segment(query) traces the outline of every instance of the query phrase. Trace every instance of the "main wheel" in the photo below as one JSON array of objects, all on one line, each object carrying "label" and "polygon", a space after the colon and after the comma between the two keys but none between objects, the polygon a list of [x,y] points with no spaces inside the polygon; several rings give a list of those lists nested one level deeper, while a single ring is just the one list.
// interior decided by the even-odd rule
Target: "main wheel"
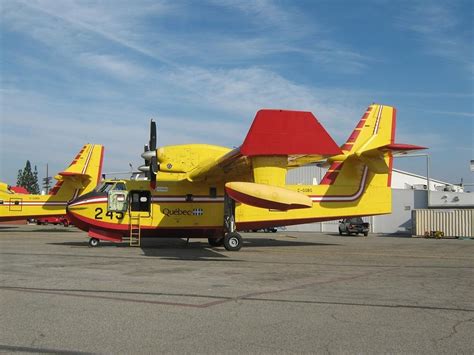
[{"label": "main wheel", "polygon": [[100,240],[96,238],[90,238],[89,241],[89,246],[92,247],[96,247],[100,244]]},{"label": "main wheel", "polygon": [[231,251],[237,251],[241,249],[243,241],[242,242],[242,238],[239,233],[233,232],[225,235],[223,239],[224,246],[226,250]]},{"label": "main wheel", "polygon": [[224,245],[224,237],[220,237],[222,238],[208,238],[208,242],[210,246],[217,247]]},{"label": "main wheel", "polygon": [[368,232],[365,232],[363,233],[366,238],[368,236]]}]

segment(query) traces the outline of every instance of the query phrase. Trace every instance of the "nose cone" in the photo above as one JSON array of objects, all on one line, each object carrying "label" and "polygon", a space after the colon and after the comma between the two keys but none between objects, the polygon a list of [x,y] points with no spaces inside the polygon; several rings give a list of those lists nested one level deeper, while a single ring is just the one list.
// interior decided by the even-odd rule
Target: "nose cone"
[{"label": "nose cone", "polygon": [[69,215],[69,213],[73,213],[76,209],[77,210],[76,206],[83,204],[81,202],[88,200],[89,195],[93,194],[92,193],[88,193],[76,198],[69,201],[68,202],[66,207],[66,211]]},{"label": "nose cone", "polygon": [[107,193],[92,191],[77,198],[68,202],[66,207],[66,211],[68,216],[74,225],[84,231],[88,231],[90,226],[91,220],[91,215],[94,216],[93,212],[96,207],[96,203],[102,203],[107,202]]}]

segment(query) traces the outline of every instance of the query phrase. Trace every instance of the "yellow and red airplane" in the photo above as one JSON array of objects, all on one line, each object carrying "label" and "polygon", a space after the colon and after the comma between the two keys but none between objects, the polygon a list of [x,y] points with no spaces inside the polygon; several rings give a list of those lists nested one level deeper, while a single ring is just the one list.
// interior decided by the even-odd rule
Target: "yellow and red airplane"
[{"label": "yellow and red airplane", "polygon": [[5,221],[47,216],[57,216],[66,214],[66,208],[68,201],[75,199],[83,194],[91,192],[97,185],[100,182],[104,149],[102,145],[98,145],[86,144],[77,155],[67,169],[61,172],[55,177],[58,181],[48,195],[21,194],[13,192],[6,183],[0,183],[0,221]]},{"label": "yellow and red airplane", "polygon": [[[373,104],[367,110],[345,144],[339,147],[310,112],[265,109],[258,112],[242,145],[235,149],[199,144],[167,146],[156,149],[156,126],[152,120],[150,142],[142,156],[147,163],[139,169],[148,173],[150,180],[107,180],[95,190],[68,203],[68,215],[76,226],[88,232],[90,246],[97,246],[100,240],[119,242],[127,240],[133,245],[140,245],[140,237],[206,237],[212,246],[224,245],[227,250],[240,250],[243,238],[236,231],[332,220],[353,216],[365,216],[391,213],[391,179],[393,154],[425,148],[417,146],[395,143],[396,108]],[[330,168],[319,185],[285,185],[287,170],[323,160]]]}]

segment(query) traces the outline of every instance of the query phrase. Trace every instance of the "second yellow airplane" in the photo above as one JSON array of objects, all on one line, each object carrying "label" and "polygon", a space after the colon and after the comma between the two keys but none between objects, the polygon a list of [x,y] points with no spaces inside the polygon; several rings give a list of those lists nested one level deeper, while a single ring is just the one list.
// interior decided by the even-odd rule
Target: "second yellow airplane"
[{"label": "second yellow airplane", "polygon": [[0,221],[5,221],[39,217],[48,216],[57,216],[66,214],[66,206],[68,202],[92,191],[97,185],[100,182],[104,149],[102,145],[94,144],[85,144],[68,168],[56,175],[57,182],[48,195],[21,194],[11,191],[7,184],[0,182]]}]

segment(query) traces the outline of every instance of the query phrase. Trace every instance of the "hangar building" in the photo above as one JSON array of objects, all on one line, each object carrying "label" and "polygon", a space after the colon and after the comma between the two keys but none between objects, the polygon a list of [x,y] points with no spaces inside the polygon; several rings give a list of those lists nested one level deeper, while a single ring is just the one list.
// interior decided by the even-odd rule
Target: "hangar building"
[{"label": "hangar building", "polygon": [[[413,210],[434,209],[439,210],[474,209],[474,193],[464,192],[464,189],[460,186],[399,170],[393,168],[392,181],[392,214],[387,215],[364,217],[365,221],[370,223],[370,233],[397,234],[412,234],[412,216]],[[326,169],[313,165],[308,165],[288,171],[286,184],[318,185],[325,174]],[[338,232],[338,220],[317,223],[287,226],[285,230],[292,231]]]}]

